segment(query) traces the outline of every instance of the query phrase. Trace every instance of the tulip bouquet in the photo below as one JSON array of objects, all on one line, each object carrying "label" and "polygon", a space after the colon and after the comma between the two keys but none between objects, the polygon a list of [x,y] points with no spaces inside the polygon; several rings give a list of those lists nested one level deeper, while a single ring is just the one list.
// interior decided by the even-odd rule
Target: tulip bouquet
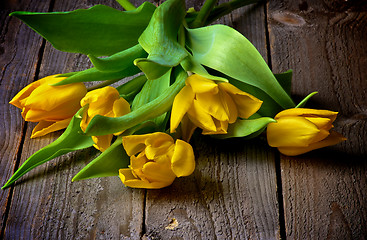
[{"label": "tulip bouquet", "polygon": [[[22,116],[26,121],[39,122],[32,132],[32,138],[39,137],[58,130],[67,128],[57,140],[33,154],[14,174],[2,188],[7,187],[33,168],[63,154],[95,146],[101,153],[78,173],[73,180],[119,175],[124,185],[137,188],[160,188],[168,186],[178,177],[190,175],[195,169],[194,152],[189,142],[195,130],[217,138],[245,137],[250,139],[266,131],[268,143],[286,155],[296,155],[341,142],[346,138],[331,130],[337,112],[302,108],[313,93],[296,105],[290,96],[292,71],[277,74],[273,74],[257,50],[242,34],[225,25],[209,25],[217,19],[237,8],[256,1],[250,0],[234,0],[218,5],[216,0],[207,0],[200,11],[186,8],[184,0],[168,0],[159,6],[146,2],[137,8],[126,0],[117,0],[126,11],[122,11],[103,5],[67,12],[36,13],[26,12],[13,12],[11,16],[17,17],[51,43],[56,49],[67,52],[87,54],[94,67],[78,72],[65,73],[46,77],[30,84],[17,94],[10,103],[22,110]],[[84,82],[98,82],[89,88],[85,87]],[[128,77],[132,79],[121,84],[117,81]]]}]

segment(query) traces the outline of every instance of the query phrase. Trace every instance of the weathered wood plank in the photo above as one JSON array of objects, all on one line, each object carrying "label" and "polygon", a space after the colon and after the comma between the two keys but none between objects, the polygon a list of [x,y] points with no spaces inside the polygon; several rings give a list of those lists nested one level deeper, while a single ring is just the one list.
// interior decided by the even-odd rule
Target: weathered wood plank
[{"label": "weathered wood plank", "polygon": [[[262,141],[249,142],[241,139],[221,141],[207,137],[203,138],[195,138],[193,143],[197,159],[197,166],[193,175],[188,177],[176,180],[173,185],[165,189],[147,192],[146,218],[145,222],[147,231],[146,236],[164,239],[279,239],[278,210],[275,189],[276,184],[275,173],[274,156]],[[166,228],[175,218],[178,225],[172,229]]]},{"label": "weathered wood plank", "polygon": [[[196,136],[192,142],[196,156],[197,166],[192,176],[176,180],[173,185],[163,190],[147,190],[145,227],[147,239],[279,239],[279,220],[276,190],[276,177],[274,153],[261,141],[246,141],[242,139],[228,140],[214,140],[209,137]],[[264,6],[256,5],[240,9],[221,20],[226,24],[232,25],[252,41],[266,59],[267,55],[266,46]]]},{"label": "weathered wood plank", "polygon": [[[49,6],[49,1],[37,2],[28,0],[24,0],[16,3],[9,1],[2,1],[0,5],[0,61],[1,72],[0,79],[0,134],[1,138],[0,145],[0,185],[2,186],[12,174],[16,165],[18,151],[21,146],[23,135],[24,122],[21,117],[18,109],[8,103],[21,88],[33,81],[39,56],[38,55],[42,40],[40,37],[16,19],[8,16],[10,12],[20,10],[20,6],[23,6],[22,10],[37,11],[47,11]],[[6,219],[6,210],[11,192],[11,188],[0,191],[0,212],[1,216],[0,225],[0,239],[3,233],[4,222]]]},{"label": "weathered wood plank", "polygon": [[[144,190],[124,188],[118,177],[88,180],[71,183],[72,177],[96,155],[97,151],[92,149],[79,152],[75,154],[68,154],[35,169],[26,176],[15,187],[5,231],[5,239],[107,239],[141,239],[143,223]],[[40,69],[39,78],[49,75],[64,72],[76,71],[91,67],[87,57],[79,54],[70,54],[61,52],[54,49],[47,42],[42,59],[42,64]],[[21,159],[21,164],[34,152],[52,142],[60,133],[51,134],[42,138],[29,140],[30,134],[35,124],[29,124],[26,134]],[[54,11],[66,11],[78,8],[87,8],[99,3],[111,5],[110,1],[62,1],[55,1]],[[14,91],[18,91],[22,88],[18,86]]]},{"label": "weathered wood plank", "polygon": [[366,143],[367,137],[366,131],[367,125],[367,105],[365,99],[367,91],[367,71],[365,67],[367,60],[367,50],[365,46],[367,39],[367,6],[365,2],[359,1],[270,1],[268,7],[272,63],[274,71],[283,71],[289,68],[294,69],[294,79],[292,91],[295,96],[303,96],[313,91],[319,91],[308,106],[316,108],[335,110],[340,112],[340,116],[335,125],[337,130],[341,132],[347,137],[348,141],[327,149],[318,150],[300,157],[281,157],[282,182],[287,236],[290,239],[364,239],[367,235],[367,147]]}]

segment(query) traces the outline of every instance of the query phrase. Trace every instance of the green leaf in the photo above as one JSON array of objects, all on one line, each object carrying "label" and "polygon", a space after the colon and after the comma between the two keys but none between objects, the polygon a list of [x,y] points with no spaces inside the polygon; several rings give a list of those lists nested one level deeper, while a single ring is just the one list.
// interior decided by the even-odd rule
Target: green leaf
[{"label": "green leaf", "polygon": [[106,80],[119,80],[126,77],[135,75],[141,71],[134,64],[134,60],[139,57],[145,56],[146,52],[143,50],[139,44],[138,44],[133,47],[111,56],[107,58],[97,58],[93,56],[89,55],[90,59],[95,66],[96,67],[77,72],[59,75],[68,77],[54,85],[56,86],[79,82],[103,81]]},{"label": "green leaf", "polygon": [[274,99],[278,104],[284,108],[290,108],[296,106],[290,97],[278,82],[260,54],[252,44],[241,34],[235,30],[227,26],[221,25],[214,25],[208,27],[193,29],[188,29],[188,46],[192,51],[194,59],[201,64],[223,73],[226,75],[250,85],[257,87]]},{"label": "green leaf", "polygon": [[175,97],[180,90],[184,87],[187,74],[181,67],[176,67],[173,72],[172,78],[176,81],[168,88],[158,97],[135,110],[123,116],[115,118],[106,117],[98,115],[93,118],[89,124],[86,130],[86,134],[96,136],[109,134],[119,132],[132,127],[138,124],[151,119],[157,117],[170,110],[173,103]]},{"label": "green leaf", "polygon": [[234,123],[229,125],[227,130],[227,134],[221,135],[214,135],[214,137],[222,139],[236,137],[254,137],[258,135],[262,132],[263,132],[267,125],[272,122],[276,122],[273,118],[265,117],[262,117],[254,119],[238,120]]},{"label": "green leaf", "polygon": [[[284,109],[278,104],[278,103],[262,90],[258,88],[240,81],[224,75],[225,74],[218,73],[218,75],[228,79],[230,83],[243,91],[248,93],[254,96],[263,101],[263,103],[258,111],[261,116],[268,117],[274,117],[278,113]],[[278,74],[274,74],[276,78],[283,88],[290,95],[290,87],[292,76],[292,69],[285,72]]]},{"label": "green leaf", "polygon": [[143,75],[141,75],[117,87],[116,88],[120,95],[120,97],[122,97],[129,102],[131,102],[134,98],[140,91],[144,85],[147,80],[145,76]]},{"label": "green leaf", "polygon": [[290,97],[291,93],[291,89],[292,79],[293,70],[290,69],[285,72],[276,74],[274,74],[275,77],[278,81],[282,87]]},{"label": "green leaf", "polygon": [[169,71],[169,72],[158,79],[154,80],[147,80],[144,85],[142,89],[137,95],[134,100],[132,104],[131,110],[133,111],[141,107],[147,103],[148,103],[161,95],[170,85],[170,81],[171,71]]},{"label": "green leaf", "polygon": [[150,76],[150,72],[155,66],[161,70],[155,73],[155,78],[160,77],[168,71],[167,67],[173,67],[178,65],[187,55],[185,48],[178,43],[177,38],[179,30],[186,13],[184,0],[168,0],[160,5],[155,11],[148,26],[139,38],[139,42],[145,51],[149,53],[148,59],[139,59],[134,63],[147,75],[148,79],[155,79]]},{"label": "green leaf", "polygon": [[122,79],[129,76],[133,76],[141,71],[136,67],[132,65],[131,66],[127,68],[122,71],[116,72],[104,72],[97,70],[99,69],[93,68],[87,69],[76,73],[69,77],[53,85],[56,86],[63,85],[72,83],[83,82],[101,81],[108,80],[117,80]]},{"label": "green leaf", "polygon": [[273,99],[267,94],[265,92],[258,88],[240,81],[235,79],[231,78],[228,77],[230,83],[232,84],[243,91],[248,93],[254,96],[263,101],[261,107],[258,111],[258,112],[261,116],[268,117],[273,117],[278,113],[284,109]]},{"label": "green leaf", "polygon": [[162,76],[168,72],[172,67],[163,66],[163,65],[157,63],[146,58],[139,58],[134,61],[134,64],[143,72],[144,72],[148,80],[154,80],[161,77]]},{"label": "green leaf", "polygon": [[17,17],[42,36],[52,44],[56,49],[67,52],[87,54],[91,54],[95,56],[108,56],[133,46],[137,44],[139,37],[147,26],[156,7],[148,2],[146,2],[135,10],[129,11],[120,11],[110,7],[102,5],[97,5],[87,9],[79,9],[74,11],[68,12],[38,13],[26,12],[14,12],[10,15]]},{"label": "green leaf", "polygon": [[69,77],[79,72],[71,72],[67,73],[60,74],[56,77]]},{"label": "green leaf", "polygon": [[147,54],[139,44],[136,45],[126,50],[125,50],[112,55],[112,56],[105,58],[98,58],[92,55],[88,55],[92,63],[97,70],[104,72],[117,72],[122,71],[134,65],[134,60],[138,58],[142,58],[147,56]]},{"label": "green leaf", "polygon": [[[132,104],[132,111],[134,111],[138,109],[148,103],[152,101],[158,97],[170,86],[171,70],[166,73],[166,74],[159,78],[154,80],[148,80],[140,92],[135,98]],[[151,120],[157,124],[157,126],[161,126],[163,124],[165,117],[166,113],[163,113],[162,115],[156,118],[155,118]]]},{"label": "green leaf", "polygon": [[190,54],[188,54],[188,56],[180,63],[183,68],[185,71],[189,71],[200,75],[208,79],[209,79],[222,82],[227,82],[229,81],[225,78],[217,76],[210,75],[204,67],[199,63],[194,60]]},{"label": "green leaf", "polygon": [[3,189],[8,187],[22,176],[34,168],[46,162],[64,154],[74,151],[87,148],[92,146],[93,142],[90,136],[79,134],[83,131],[80,128],[80,124],[81,120],[80,115],[83,109],[81,109],[72,119],[64,133],[56,140],[52,143],[36,152],[25,161],[2,188]]},{"label": "green leaf", "polygon": [[301,108],[305,106],[305,105],[311,97],[318,93],[319,92],[313,92],[311,93],[302,100],[295,108]]},{"label": "green leaf", "polygon": [[122,143],[122,139],[120,136],[108,149],[101,153],[98,157],[93,160],[79,172],[73,177],[72,181],[76,181],[86,179],[100,177],[117,176],[119,169],[128,167],[130,160],[129,156],[126,153],[123,147]]}]

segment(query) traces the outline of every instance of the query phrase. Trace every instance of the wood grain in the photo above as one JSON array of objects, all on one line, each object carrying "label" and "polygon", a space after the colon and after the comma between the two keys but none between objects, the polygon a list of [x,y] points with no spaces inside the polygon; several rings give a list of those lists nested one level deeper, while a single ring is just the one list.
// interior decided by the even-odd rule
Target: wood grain
[{"label": "wood grain", "polygon": [[[16,94],[22,88],[33,81],[39,56],[38,55],[42,41],[41,37],[32,31],[18,20],[13,17],[8,16],[10,12],[18,10],[41,11],[47,11],[49,6],[49,1],[40,2],[36,1],[25,0],[16,2],[8,1],[2,1],[0,4],[0,65],[1,69],[0,82],[0,134],[1,138],[0,145],[0,186],[4,185],[9,178],[13,173],[16,166],[18,149],[20,149],[23,135],[24,122],[18,109],[8,103]],[[3,233],[4,222],[6,219],[6,210],[9,199],[11,195],[11,188],[4,190],[0,190],[0,212],[1,216],[0,225],[0,239]],[[19,6],[25,6],[22,10]]]},{"label": "wood grain", "polygon": [[[240,139],[226,141],[220,140],[214,140],[208,137],[196,138],[193,143],[196,156],[197,166],[193,175],[175,181],[173,185],[165,189],[152,191],[148,190],[147,195],[145,227],[147,237],[161,239],[279,239],[279,233],[276,191],[276,184],[274,156],[261,141],[250,142]],[[178,225],[172,229],[167,228],[175,218]]]},{"label": "wood grain", "polygon": [[367,20],[366,3],[361,1],[271,1],[268,6],[269,26],[273,71],[283,71],[290,68],[294,70],[294,75],[292,92],[298,99],[313,91],[320,91],[307,106],[315,108],[328,109],[340,112],[336,125],[336,130],[346,136],[349,140],[336,146],[316,151],[300,157],[281,157],[282,182],[287,236],[290,239],[364,239],[367,235],[367,211],[365,207],[367,203],[367,147],[366,143],[367,137],[367,103],[365,99],[367,91],[367,70],[364,66],[367,62],[367,50],[365,46],[367,39]]},{"label": "wood grain", "polygon": [[[253,5],[236,11],[219,22],[235,27],[254,44],[266,60],[269,54],[274,72],[282,72],[290,68],[294,69],[293,94],[297,100],[315,90],[320,92],[310,102],[309,106],[339,111],[340,115],[335,125],[336,129],[348,137],[348,141],[333,147],[320,150],[298,157],[280,157],[281,187],[285,213],[279,205],[277,182],[278,153],[267,146],[264,138],[248,141],[242,139],[226,140],[216,140],[209,137],[195,135],[192,142],[197,160],[197,167],[192,176],[178,179],[168,188],[148,191],[125,188],[117,177],[87,180],[71,183],[71,178],[98,153],[93,149],[67,154],[33,170],[12,188],[0,192],[1,229],[0,238],[9,239],[216,239],[280,239],[284,233],[280,225],[285,221],[285,231],[287,239],[367,239],[367,175],[366,130],[367,108],[365,98],[367,91],[367,49],[364,45],[367,41],[367,4],[363,1],[312,1],[308,0],[290,1],[270,1],[265,9],[263,5]],[[7,17],[8,13],[15,10],[46,11],[51,7],[56,11],[67,11],[79,8],[87,8],[99,3],[110,5],[115,3],[105,0],[69,0],[39,1],[24,0],[0,2],[0,27],[1,105],[0,144],[1,184],[5,183],[17,166],[17,161],[23,162],[34,152],[52,142],[61,133],[54,133],[39,139],[30,140],[29,136],[35,124],[29,123],[23,131],[24,123],[18,109],[6,104],[19,90],[34,80],[51,74],[81,70],[91,65],[84,55],[63,53],[54,49],[47,43],[43,48],[41,38],[18,20]],[[194,4],[197,10],[202,4],[203,0],[190,0],[188,5]],[[139,6],[141,0],[133,2]]]},{"label": "wood grain", "polygon": [[[276,191],[276,177],[274,153],[261,141],[246,141],[242,139],[226,140],[214,140],[209,137],[196,136],[192,143],[196,156],[197,166],[193,175],[175,181],[173,185],[165,189],[159,190],[148,190],[146,200],[145,235],[146,239],[280,239],[279,224],[278,205]],[[252,41],[266,59],[267,58],[265,28],[264,5],[254,5],[237,11],[221,20],[224,24],[232,25]]]},{"label": "wood grain", "polygon": [[[16,184],[14,192],[4,235],[5,239],[124,239],[140,239],[142,232],[144,194],[144,190],[125,188],[118,177],[87,180],[78,182],[70,182],[73,176],[92,159],[96,156],[97,151],[92,149],[69,154],[58,158],[33,170],[24,177]],[[91,66],[87,57],[79,54],[72,54],[60,52],[47,43],[45,47],[39,74],[39,78],[58,73],[83,70]],[[26,134],[21,155],[22,164],[31,154],[55,140],[61,133],[55,133],[36,139],[30,139],[30,134],[35,124],[29,124]],[[99,3],[111,5],[111,1],[56,1],[53,11],[67,11],[79,8],[87,8]],[[20,91],[20,87],[13,91]],[[115,3],[114,7],[118,7]]]}]

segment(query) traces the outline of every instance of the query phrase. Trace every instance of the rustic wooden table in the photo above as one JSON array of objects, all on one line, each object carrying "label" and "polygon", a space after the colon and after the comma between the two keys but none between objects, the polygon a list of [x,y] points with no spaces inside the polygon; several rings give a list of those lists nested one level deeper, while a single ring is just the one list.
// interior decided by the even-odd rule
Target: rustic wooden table
[{"label": "rustic wooden table", "polygon": [[[175,180],[173,186],[160,190],[145,190],[125,188],[118,177],[87,180],[72,183],[71,179],[98,151],[87,150],[61,157],[35,169],[10,188],[0,191],[0,239],[202,239],[367,239],[367,108],[367,5],[364,1],[328,0],[273,1],[266,4],[259,4],[240,9],[223,18],[221,22],[235,28],[246,36],[257,48],[275,73],[293,69],[294,75],[292,93],[297,100],[313,91],[320,91],[310,102],[311,107],[340,111],[335,127],[349,139],[341,144],[297,157],[285,157],[267,146],[265,140],[247,141],[242,139],[228,140],[214,140],[209,137],[195,136],[192,141],[197,159],[197,168],[192,176]],[[30,141],[30,133],[35,124],[24,122],[18,110],[7,103],[21,89],[36,79],[56,73],[81,70],[91,66],[86,56],[64,53],[56,50],[16,18],[8,17],[9,13],[16,10],[35,11],[64,11],[90,7],[98,3],[119,7],[113,1],[93,0],[5,0],[0,3],[0,63],[1,69],[0,96],[1,100],[0,147],[0,185],[4,184],[21,163],[37,150],[53,141],[60,134],[56,133]],[[186,4],[200,6],[203,2],[192,0]],[[170,225],[176,219],[177,226]]]}]

